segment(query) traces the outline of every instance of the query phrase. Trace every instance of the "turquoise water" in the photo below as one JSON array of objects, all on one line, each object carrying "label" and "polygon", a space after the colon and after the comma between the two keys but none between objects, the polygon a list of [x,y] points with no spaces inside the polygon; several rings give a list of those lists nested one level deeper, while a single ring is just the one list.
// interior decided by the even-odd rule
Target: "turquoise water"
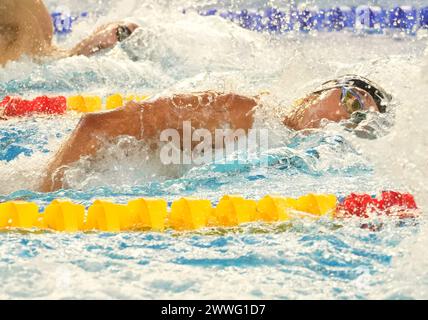
[{"label": "turquoise water", "polygon": [[[97,94],[105,96],[114,92],[160,94],[206,90],[232,91],[250,95],[268,90],[257,115],[257,126],[269,130],[270,146],[267,152],[269,166],[260,168],[258,158],[226,165],[213,164],[175,168],[160,165],[156,156],[148,152],[145,144],[125,137],[116,145],[107,145],[95,160],[84,159],[67,170],[66,179],[71,189],[48,194],[36,193],[38,180],[46,164],[77,123],[78,116],[29,118],[0,123],[0,201],[19,199],[36,202],[42,208],[55,198],[67,198],[87,206],[95,199],[108,198],[120,203],[142,196],[157,196],[172,201],[184,195],[210,199],[215,204],[223,194],[239,193],[249,198],[258,199],[269,193],[297,196],[310,192],[333,193],[340,197],[356,191],[375,194],[387,188],[414,192],[421,206],[426,204],[424,176],[426,169],[424,113],[418,112],[425,104],[426,39],[423,34],[411,38],[398,35],[360,36],[338,33],[312,35],[292,34],[274,36],[249,32],[216,17],[206,18],[180,12],[181,5],[150,5],[139,2],[108,1],[103,17],[95,16],[79,23],[69,38],[59,39],[64,46],[69,46],[87,33],[96,24],[130,16],[144,27],[131,39],[103,55],[90,58],[76,57],[37,65],[26,59],[8,65],[0,74],[0,96],[15,94],[31,97],[42,94]],[[277,225],[255,224],[233,229],[215,229],[192,233],[55,234],[0,232],[0,298],[193,298],[382,299],[427,298],[427,260],[422,253],[427,238],[425,217],[416,222],[378,221],[383,226],[376,231],[361,228],[359,222],[303,221]],[[394,97],[391,115],[370,115],[366,123],[375,129],[376,140],[362,139],[347,130],[345,124],[331,124],[309,135],[296,134],[282,127],[278,121],[293,100],[304,95],[323,81],[348,72],[365,75],[382,84]],[[78,5],[68,0],[69,9],[77,11]]]}]

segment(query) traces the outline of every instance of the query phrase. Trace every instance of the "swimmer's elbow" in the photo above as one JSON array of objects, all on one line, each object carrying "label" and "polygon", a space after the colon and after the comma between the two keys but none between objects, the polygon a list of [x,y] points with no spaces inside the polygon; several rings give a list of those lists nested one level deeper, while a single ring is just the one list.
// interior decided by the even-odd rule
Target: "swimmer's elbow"
[{"label": "swimmer's elbow", "polygon": [[86,113],[88,114],[84,114],[81,118],[78,125],[78,129],[92,129],[92,130],[96,129],[99,124],[100,123],[98,114],[92,113]]},{"label": "swimmer's elbow", "polygon": [[112,125],[109,120],[107,113],[89,113],[83,115],[76,129],[76,134],[82,134],[87,136],[93,134],[97,135],[102,133],[103,134],[108,135]]}]

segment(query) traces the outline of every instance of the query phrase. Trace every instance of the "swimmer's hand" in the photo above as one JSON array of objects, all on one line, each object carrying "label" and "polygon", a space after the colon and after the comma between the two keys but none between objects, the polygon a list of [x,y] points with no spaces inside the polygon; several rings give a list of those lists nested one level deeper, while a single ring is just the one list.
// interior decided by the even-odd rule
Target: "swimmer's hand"
[{"label": "swimmer's hand", "polygon": [[132,34],[139,26],[134,23],[124,23],[117,22],[104,25],[99,28],[88,38],[79,43],[76,47],[71,50],[69,56],[81,55],[90,56],[97,53],[102,50],[108,49],[114,47],[118,42],[124,40],[122,35],[124,29],[128,30]]}]

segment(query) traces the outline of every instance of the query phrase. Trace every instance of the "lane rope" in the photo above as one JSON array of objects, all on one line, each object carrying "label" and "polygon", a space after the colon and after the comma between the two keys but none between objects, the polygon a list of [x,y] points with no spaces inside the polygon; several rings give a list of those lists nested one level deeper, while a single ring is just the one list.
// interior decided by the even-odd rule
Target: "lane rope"
[{"label": "lane rope", "polygon": [[391,191],[384,191],[377,198],[366,194],[351,194],[341,201],[333,194],[309,194],[296,198],[269,195],[257,201],[234,195],[225,195],[214,207],[211,201],[206,199],[182,198],[176,200],[169,206],[165,199],[151,198],[143,198],[131,200],[126,204],[117,204],[108,200],[95,200],[87,210],[82,204],[77,204],[67,200],[58,199],[53,201],[41,211],[37,203],[18,201],[12,201],[0,203],[0,229],[37,229],[64,232],[94,231],[113,232],[146,230],[162,232],[168,229],[184,231],[189,230],[197,230],[209,227],[233,227],[252,222],[263,222],[267,223],[289,221],[296,219],[319,219],[323,217],[329,219],[344,219],[352,217],[367,219],[377,216],[396,217],[400,219],[413,218],[418,217],[418,210],[414,197],[410,194]]},{"label": "lane rope", "polygon": [[104,97],[93,95],[77,95],[68,97],[62,96],[56,96],[50,97],[46,96],[42,96],[27,100],[20,97],[6,96],[0,103],[0,115],[8,117],[14,117],[27,116],[37,114],[60,115],[64,114],[68,111],[73,111],[85,113],[96,112],[107,110],[112,110],[125,105],[129,101],[141,102],[148,99],[148,95],[133,94],[129,95],[113,94],[104,98]]},{"label": "lane rope", "polygon": [[[417,7],[409,5],[396,6],[391,8],[386,8],[379,6],[360,5],[362,6],[341,6],[319,9],[315,7],[295,8],[288,9],[273,7],[267,7],[262,9],[250,8],[239,10],[228,10],[213,8],[196,11],[203,16],[218,16],[236,23],[244,28],[261,32],[280,33],[292,31],[339,31],[343,30],[364,31],[371,33],[383,33],[389,30],[400,30],[412,35],[419,29],[428,29],[428,7]],[[74,23],[90,16],[90,12],[74,13],[68,13],[55,11],[51,15],[56,35],[66,35],[72,32]],[[194,10],[192,9],[184,9],[183,14]]]}]

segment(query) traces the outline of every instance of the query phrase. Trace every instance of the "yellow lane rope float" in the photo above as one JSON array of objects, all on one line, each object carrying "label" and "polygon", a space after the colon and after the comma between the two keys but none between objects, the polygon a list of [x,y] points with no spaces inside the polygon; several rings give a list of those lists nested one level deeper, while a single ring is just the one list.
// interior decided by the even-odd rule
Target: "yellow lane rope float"
[{"label": "yellow lane rope float", "polygon": [[146,95],[130,94],[132,95],[113,94],[106,97],[103,97],[95,95],[78,95],[66,97],[64,96],[56,96],[52,97],[44,96],[37,97],[31,100],[22,99],[21,97],[16,97],[6,96],[0,103],[0,115],[12,117],[26,116],[36,114],[40,114],[59,115],[64,114],[68,111],[80,112],[82,113],[97,112],[105,110],[112,110],[125,105],[128,101],[142,102],[150,97]]},{"label": "yellow lane rope float", "polygon": [[[167,201],[163,199],[145,198],[132,200],[125,204],[118,204],[105,200],[97,200],[86,210],[83,205],[64,200],[54,200],[41,212],[36,204],[28,202],[16,201],[0,203],[0,229],[11,229],[9,228],[51,230],[63,232],[95,231],[114,232],[144,230],[161,232],[167,229],[172,229],[181,231],[202,229],[208,227],[233,227],[252,222],[278,222],[307,217],[314,219],[324,217],[331,219],[348,215],[363,217],[368,211],[376,209],[381,204],[385,214],[391,214],[391,207],[399,207],[400,217],[409,217],[409,212],[417,209],[413,197],[407,194],[394,193],[397,197],[376,199],[372,198],[373,204],[358,202],[367,196],[351,194],[340,204],[335,195],[325,194],[308,194],[296,199],[278,196],[266,196],[258,201],[246,199],[240,196],[225,195],[214,208],[209,200],[189,198],[183,198],[173,201],[169,211]],[[393,192],[386,192],[388,196]],[[401,215],[406,212],[405,216]]]},{"label": "yellow lane rope float", "polygon": [[81,112],[85,113],[92,112],[96,112],[104,110],[110,110],[118,108],[123,106],[130,101],[141,102],[147,99],[149,97],[145,95],[130,95],[124,96],[120,94],[113,94],[105,98],[105,104],[103,104],[103,99],[99,96],[86,96],[80,95],[67,97],[67,110]]}]

